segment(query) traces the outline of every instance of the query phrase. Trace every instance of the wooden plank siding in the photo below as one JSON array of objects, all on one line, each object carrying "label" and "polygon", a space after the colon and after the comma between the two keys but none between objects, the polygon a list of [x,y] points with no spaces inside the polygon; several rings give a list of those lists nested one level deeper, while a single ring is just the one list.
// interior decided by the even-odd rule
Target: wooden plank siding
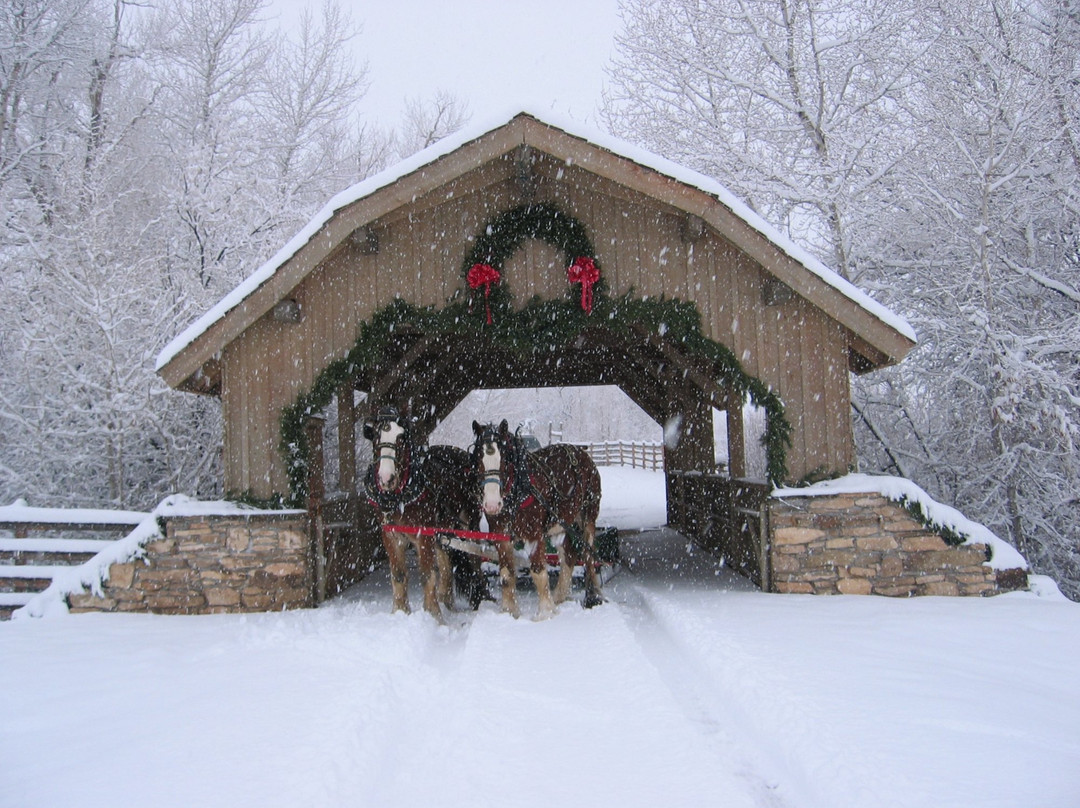
[{"label": "wooden plank siding", "polygon": [[[441,205],[424,205],[421,213],[374,225],[381,241],[378,255],[367,256],[343,248],[310,274],[293,293],[303,304],[304,320],[298,325],[276,323],[265,316],[233,343],[226,355],[223,397],[228,422],[226,475],[229,487],[263,493],[284,489],[286,482],[277,453],[279,412],[312,384],[319,371],[350,348],[361,323],[394,294],[422,305],[441,305],[460,285],[460,264],[471,237],[490,215],[491,190],[509,206],[515,202],[509,180],[483,186],[484,200],[455,194]],[[845,442],[837,417],[829,424],[825,407],[836,400],[821,391],[811,406],[799,404],[808,379],[823,379],[826,359],[819,354],[824,328],[814,309],[797,301],[766,309],[761,303],[760,272],[723,239],[709,233],[689,245],[683,240],[681,217],[604,193],[604,182],[583,173],[563,186],[557,202],[582,220],[590,232],[612,295],[635,290],[638,294],[689,299],[698,304],[707,334],[731,347],[744,363],[785,398],[796,441],[789,464],[794,475],[830,464],[832,457],[847,456],[843,446],[829,448],[834,441]],[[533,241],[507,262],[504,274],[520,305],[535,295],[550,298],[566,295],[564,258],[550,245]],[[841,367],[843,345],[834,339],[829,365]],[[811,436],[804,423],[817,423],[821,434]]]},{"label": "wooden plank siding", "polygon": [[[462,286],[461,263],[483,223],[522,202],[511,153],[500,153],[487,162],[413,198],[411,188],[424,187],[419,181],[401,187],[396,207],[380,199],[383,214],[368,223],[379,236],[379,252],[368,256],[349,244],[346,234],[365,217],[332,226],[341,244],[325,253],[295,287],[278,293],[301,301],[304,320],[296,324],[274,322],[267,313],[229,341],[222,353],[222,395],[225,423],[225,488],[265,496],[288,487],[278,449],[281,410],[309,388],[328,363],[347,354],[362,323],[396,296],[421,305],[440,306]],[[843,471],[853,459],[848,392],[848,331],[801,295],[781,305],[766,306],[762,297],[763,266],[711,226],[693,241],[686,236],[686,213],[607,177],[591,173],[589,161],[571,163],[537,152],[533,164],[537,201],[553,202],[586,225],[611,294],[677,297],[697,303],[706,335],[732,349],[747,371],[781,394],[795,433],[787,464],[793,480],[818,467]],[[561,298],[567,294],[565,262],[553,247],[533,241],[505,263],[505,279],[520,306],[532,297]]]}]

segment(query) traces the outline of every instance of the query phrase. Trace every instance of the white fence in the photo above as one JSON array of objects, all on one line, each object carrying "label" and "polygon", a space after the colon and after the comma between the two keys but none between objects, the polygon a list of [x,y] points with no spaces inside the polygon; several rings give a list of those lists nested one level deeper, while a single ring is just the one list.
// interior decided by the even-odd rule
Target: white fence
[{"label": "white fence", "polygon": [[611,466],[618,465],[651,470],[663,470],[663,445],[658,442],[628,441],[613,441],[586,443],[575,443],[580,447],[586,449],[596,464],[602,466]]}]

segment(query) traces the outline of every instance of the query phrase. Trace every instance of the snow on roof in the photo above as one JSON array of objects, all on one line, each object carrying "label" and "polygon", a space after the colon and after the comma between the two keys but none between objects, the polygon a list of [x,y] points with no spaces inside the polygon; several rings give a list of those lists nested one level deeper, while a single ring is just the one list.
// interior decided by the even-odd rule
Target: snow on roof
[{"label": "snow on roof", "polygon": [[156,366],[158,371],[202,334],[266,282],[329,222],[336,212],[496,129],[500,128],[521,115],[527,115],[545,124],[711,195],[786,254],[841,293],[913,342],[917,341],[914,330],[905,319],[870,297],[770,225],[724,186],[715,180],[603,132],[585,127],[575,121],[550,114],[516,110],[509,114],[487,116],[383,171],[358,183],[336,195],[291,239],[272,257],[257,269],[214,306],[173,339],[158,355]]},{"label": "snow on roof", "polygon": [[807,487],[774,489],[772,496],[778,498],[821,496],[856,493],[877,493],[895,502],[918,504],[923,514],[932,527],[948,529],[965,538],[965,544],[979,543],[989,546],[992,555],[988,565],[994,569],[1028,569],[1028,564],[1016,549],[983,525],[970,520],[953,507],[937,502],[915,483],[907,479],[884,475],[850,474],[836,479],[823,481]]}]

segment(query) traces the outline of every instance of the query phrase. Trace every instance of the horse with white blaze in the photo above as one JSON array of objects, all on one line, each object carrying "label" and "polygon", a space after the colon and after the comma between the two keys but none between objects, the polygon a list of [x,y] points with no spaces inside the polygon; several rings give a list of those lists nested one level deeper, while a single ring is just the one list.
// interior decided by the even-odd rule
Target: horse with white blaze
[{"label": "horse with white blaze", "polygon": [[[569,596],[574,566],[580,563],[585,569],[586,592],[583,606],[590,608],[603,602],[595,549],[596,525],[601,496],[601,479],[595,464],[586,451],[570,444],[554,444],[530,453],[525,448],[519,435],[511,433],[504,419],[500,425],[472,423],[475,436],[473,455],[478,474],[482,509],[492,533],[507,534],[513,542],[521,542],[529,560],[529,571],[539,596],[538,617],[547,617]],[[519,613],[516,596],[516,565],[512,542],[502,541],[498,543],[499,574],[502,586],[501,608],[517,617]],[[559,561],[559,579],[553,596],[547,570],[546,539],[551,539],[557,549]]]},{"label": "horse with white blaze", "polygon": [[[475,499],[471,457],[467,451],[450,446],[423,446],[413,442],[408,421],[388,406],[363,424],[363,435],[373,443],[373,461],[365,477],[364,486],[367,498],[379,513],[383,542],[389,561],[393,594],[393,610],[410,611],[406,551],[410,543],[416,548],[423,592],[424,609],[438,620],[443,620],[440,605],[453,609],[454,566],[448,553],[431,533],[431,529],[479,530],[479,512]],[[478,559],[465,557],[458,560],[458,579],[473,608],[489,597]]]}]

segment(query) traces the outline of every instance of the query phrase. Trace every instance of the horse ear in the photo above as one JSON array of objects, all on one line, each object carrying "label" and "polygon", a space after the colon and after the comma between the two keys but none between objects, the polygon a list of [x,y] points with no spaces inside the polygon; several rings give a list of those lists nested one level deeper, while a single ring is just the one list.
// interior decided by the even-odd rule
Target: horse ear
[{"label": "horse ear", "polygon": [[499,433],[504,436],[508,434],[508,423],[506,419],[503,419],[500,424],[499,429]]},{"label": "horse ear", "polygon": [[363,424],[362,431],[364,438],[368,440],[374,440],[375,436],[375,423],[371,420],[365,420]]},{"label": "horse ear", "polygon": [[483,427],[474,419],[472,426],[474,433],[478,438],[483,431]]}]

